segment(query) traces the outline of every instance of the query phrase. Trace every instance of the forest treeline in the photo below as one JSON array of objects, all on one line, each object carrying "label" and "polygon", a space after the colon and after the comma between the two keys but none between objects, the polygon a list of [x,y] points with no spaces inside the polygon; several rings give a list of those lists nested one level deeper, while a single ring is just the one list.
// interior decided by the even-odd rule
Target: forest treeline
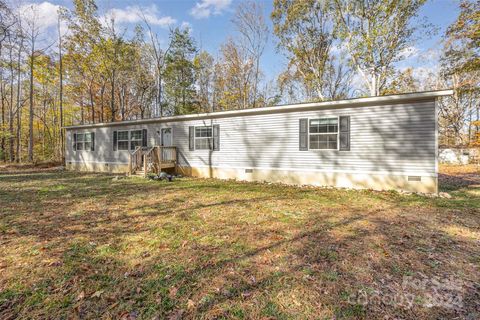
[{"label": "forest treeline", "polygon": [[[315,101],[449,88],[455,88],[455,95],[440,102],[440,132],[442,145],[470,145],[478,142],[479,122],[479,67],[480,1],[465,1],[460,3],[459,16],[443,35],[442,51],[433,53],[440,57],[441,65],[436,69],[426,70],[421,76],[412,68],[398,68],[398,63],[411,55],[417,42],[435,32],[436,27],[418,16],[425,0],[352,1],[346,0],[317,1],[313,0],[274,0],[272,13],[265,13],[261,3],[250,1],[237,2],[231,22],[235,31],[214,53],[202,50],[188,27],[171,26],[168,39],[161,39],[150,22],[146,13],[138,12],[141,22],[129,29],[116,22],[114,14],[106,17],[100,13],[95,0],[73,0],[72,8],[59,8],[56,38],[51,42],[40,22],[37,5],[17,5],[0,0],[0,161],[15,162],[62,159],[65,140],[63,126],[68,125],[117,121],[246,108],[257,108],[292,102]],[[276,79],[268,79],[263,72],[262,57],[269,41],[273,41],[288,63]]]}]

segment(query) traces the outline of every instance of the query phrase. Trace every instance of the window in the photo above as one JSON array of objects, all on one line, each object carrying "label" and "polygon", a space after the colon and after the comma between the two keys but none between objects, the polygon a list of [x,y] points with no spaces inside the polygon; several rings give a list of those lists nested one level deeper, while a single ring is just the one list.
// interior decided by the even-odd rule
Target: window
[{"label": "window", "polygon": [[195,127],[195,149],[198,150],[210,150],[212,149],[213,131],[211,126],[207,126],[203,127]]},{"label": "window", "polygon": [[138,129],[140,130],[135,130],[113,131],[113,150],[115,151],[119,150],[120,151],[130,151],[128,150],[134,151],[138,147],[147,147],[147,129]]},{"label": "window", "polygon": [[94,137],[93,133],[77,133],[76,132],[74,140],[75,138],[74,149],[77,151],[84,151],[82,150],[93,151],[94,149]]},{"label": "window", "polygon": [[134,150],[138,147],[141,147],[142,145],[143,136],[142,134],[142,130],[134,130],[130,131],[130,150]]},{"label": "window", "polygon": [[309,122],[309,149],[331,149],[335,150],[338,149],[338,118],[324,118],[320,119],[311,119]]},{"label": "window", "polygon": [[129,148],[129,131],[118,131],[118,137],[117,146],[117,150],[128,150]]}]

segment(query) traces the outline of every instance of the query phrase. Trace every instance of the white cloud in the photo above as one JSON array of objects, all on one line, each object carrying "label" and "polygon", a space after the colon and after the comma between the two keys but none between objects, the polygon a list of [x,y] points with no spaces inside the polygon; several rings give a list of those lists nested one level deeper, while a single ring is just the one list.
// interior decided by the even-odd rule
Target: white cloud
[{"label": "white cloud", "polygon": [[194,7],[190,10],[190,14],[197,19],[209,18],[211,14],[216,15],[220,14],[230,6],[232,0],[202,0],[196,3]]},{"label": "white cloud", "polygon": [[432,62],[436,63],[440,59],[442,52],[439,48],[430,48],[420,54],[419,58],[426,62]]},{"label": "white cloud", "polygon": [[115,18],[115,22],[122,23],[137,23],[141,22],[145,19],[148,23],[155,26],[166,27],[176,23],[176,19],[169,16],[160,16],[157,7],[154,5],[148,7],[132,6],[128,6],[124,9],[115,8],[111,9],[107,12],[103,18],[104,20],[108,21]]},{"label": "white cloud", "polygon": [[46,1],[38,4],[33,3],[21,5],[18,9],[20,15],[27,23],[31,22],[35,23],[37,28],[42,31],[50,27],[57,26],[58,20],[58,10],[62,7],[51,3]]}]

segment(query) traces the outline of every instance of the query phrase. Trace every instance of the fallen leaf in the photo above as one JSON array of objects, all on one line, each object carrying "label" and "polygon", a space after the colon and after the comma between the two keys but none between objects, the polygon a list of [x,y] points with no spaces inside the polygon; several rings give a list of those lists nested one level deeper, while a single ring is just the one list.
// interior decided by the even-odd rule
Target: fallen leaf
[{"label": "fallen leaf", "polygon": [[182,309],[178,309],[178,310],[173,311],[168,318],[168,320],[178,320],[182,319],[183,313],[186,312]]},{"label": "fallen leaf", "polygon": [[85,292],[83,291],[82,290],[78,296],[77,296],[76,300],[78,301],[83,300],[85,296]]},{"label": "fallen leaf", "polygon": [[50,265],[47,266],[54,267],[61,266],[62,264],[62,262],[60,261],[54,261],[48,264]]},{"label": "fallen leaf", "polygon": [[195,304],[193,300],[189,299],[188,298],[187,305],[187,309],[191,310],[195,308]]},{"label": "fallen leaf", "polygon": [[91,296],[92,298],[97,297],[99,298],[104,292],[104,290],[100,290],[98,291],[97,291],[93,294]]},{"label": "fallen leaf", "polygon": [[169,290],[169,297],[173,299],[173,297],[174,299],[176,295],[178,291],[179,290],[175,287],[171,287]]}]

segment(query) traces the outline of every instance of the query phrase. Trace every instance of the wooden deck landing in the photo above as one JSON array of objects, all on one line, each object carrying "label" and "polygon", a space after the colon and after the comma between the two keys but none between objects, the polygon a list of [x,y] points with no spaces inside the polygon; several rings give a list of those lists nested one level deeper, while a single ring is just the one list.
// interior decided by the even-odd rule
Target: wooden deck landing
[{"label": "wooden deck landing", "polygon": [[129,162],[129,176],[140,172],[146,177],[148,173],[152,173],[159,174],[163,169],[176,168],[177,164],[177,150],[175,146],[164,147],[162,146],[156,146],[148,148],[139,147],[130,155]]}]

